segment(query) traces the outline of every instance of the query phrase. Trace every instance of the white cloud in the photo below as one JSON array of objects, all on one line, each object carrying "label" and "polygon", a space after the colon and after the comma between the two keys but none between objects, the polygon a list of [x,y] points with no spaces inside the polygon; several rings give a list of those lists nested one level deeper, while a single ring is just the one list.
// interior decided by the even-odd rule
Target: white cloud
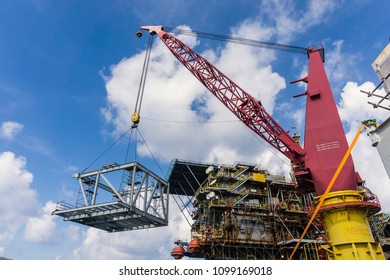
[{"label": "white cloud", "polygon": [[4,225],[16,223],[22,221],[34,211],[39,208],[38,203],[37,194],[35,190],[30,187],[33,180],[33,174],[26,170],[26,159],[23,157],[16,157],[14,153],[10,152],[4,152],[0,154],[0,197],[2,197],[2,203],[0,203],[0,222]]},{"label": "white cloud", "polygon": [[341,88],[345,83],[348,78],[356,77],[358,75],[358,71],[356,67],[359,58],[358,55],[354,54],[350,52],[343,52],[343,40],[337,40],[331,43],[332,48],[325,48],[325,58],[326,62],[324,64],[328,78],[332,87],[334,92],[339,93]]},{"label": "white cloud", "polygon": [[78,259],[136,259],[140,260],[145,259],[172,259],[170,252],[174,246],[173,242],[178,238],[189,241],[190,228],[181,213],[171,199],[170,204],[170,209],[169,225],[165,227],[156,228],[114,233],[110,233],[100,230],[94,228],[90,228],[85,231],[84,240],[81,246],[75,249],[73,253],[73,258]]},{"label": "white cloud", "polygon": [[[5,253],[7,245],[11,243],[14,238],[15,233],[13,230],[12,232],[8,230],[9,231],[6,231],[0,232],[0,256],[5,256]],[[1,230],[1,226],[0,228]]]},{"label": "white cloud", "polygon": [[[144,145],[140,144],[137,149],[141,155],[149,155],[149,149],[161,160],[168,162],[173,158],[181,158],[197,160],[206,160],[223,143],[224,149],[239,156],[235,160],[251,162],[265,148],[256,141],[241,123],[215,123],[215,122],[235,119],[231,112],[213,96],[205,90],[199,82],[179,63],[162,43],[159,39],[153,49],[148,74],[141,114],[140,130],[146,140],[149,148]],[[286,86],[285,80],[278,74],[274,72],[267,62],[275,59],[274,53],[266,50],[227,44],[225,48],[220,51],[220,57],[211,50],[206,50],[204,54],[223,72],[239,85],[245,85],[245,90],[256,98],[260,99],[268,112],[272,112],[278,92]],[[143,61],[144,51],[111,67],[111,76],[106,77],[107,101],[107,108],[102,110],[107,122],[111,122],[118,132],[124,132],[130,125],[128,117],[132,114],[138,90],[140,70]],[[232,30],[235,36],[256,38],[265,40],[271,36],[271,31],[254,21],[246,21]],[[198,43],[193,37],[184,37],[181,39],[192,48]],[[154,122],[145,118],[152,118],[162,120],[169,120],[172,122]],[[220,153],[219,157],[221,161],[231,159]],[[206,120],[206,123],[196,124],[196,122]],[[202,106],[193,106],[197,102]]]},{"label": "white cloud", "polygon": [[[7,151],[0,153],[0,195],[1,199],[0,208],[0,255],[7,256],[15,243],[24,244],[21,242],[35,242],[47,244],[49,243],[53,244],[59,240],[58,236],[61,236],[61,242],[68,242],[68,244],[75,243],[74,236],[79,236],[69,229],[75,226],[69,227],[60,232],[56,232],[57,226],[55,222],[56,216],[50,215],[55,208],[55,203],[51,201],[46,202],[43,206],[39,203],[37,191],[32,187],[33,179],[33,174],[26,169],[27,161],[25,157],[17,156],[12,152]],[[19,257],[23,256],[26,252],[19,252]]]},{"label": "white cloud", "polygon": [[290,41],[296,34],[303,33],[310,29],[312,27],[326,20],[327,16],[341,4],[340,1],[329,0],[325,1],[309,0],[305,6],[300,2],[289,0],[282,1],[276,0],[264,1],[261,8],[260,12],[268,15],[271,21],[274,21],[276,32],[280,41],[285,43]]},{"label": "white cloud", "polygon": [[24,126],[25,125],[16,122],[10,121],[5,121],[7,122],[3,122],[0,127],[0,138],[2,138],[8,140],[13,140],[22,130]]},{"label": "white cloud", "polygon": [[[356,170],[366,182],[368,188],[377,195],[381,204],[383,212],[390,212],[390,180],[386,172],[382,161],[376,148],[372,147],[370,138],[363,131],[352,153],[353,158]],[[347,132],[347,137],[350,143],[355,135],[360,125],[359,121],[351,124],[351,129]]]},{"label": "white cloud", "polygon": [[[275,104],[275,100],[277,95],[281,90],[286,88],[286,80],[273,70],[270,64],[276,60],[275,51],[265,48],[252,48],[245,46],[229,43],[221,53],[220,59],[216,60],[215,65],[234,81],[238,85],[255,98],[260,100],[269,113],[272,114]],[[241,38],[245,38],[263,41],[270,41],[273,34],[273,29],[265,26],[260,21],[246,20],[243,23],[232,28],[232,36]],[[217,108],[223,106],[215,101],[210,104]]]},{"label": "white cloud", "polygon": [[44,243],[48,243],[52,240],[54,231],[56,227],[55,219],[56,217],[51,214],[56,207],[56,203],[52,202],[53,201],[48,201],[45,205],[40,211],[40,216],[36,217],[28,217],[26,227],[24,233],[24,240]]},{"label": "white cloud", "polygon": [[[366,182],[368,187],[378,196],[382,206],[383,211],[390,211],[390,180],[384,168],[383,163],[376,149],[372,146],[369,138],[366,133],[362,133],[352,153],[356,170]],[[375,119],[379,122],[383,121],[388,118],[389,114],[386,110],[379,109],[375,109],[366,102],[370,100],[366,95],[359,90],[372,91],[375,87],[374,83],[370,82],[366,82],[360,85],[354,82],[348,82],[345,86],[341,95],[341,99],[338,105],[341,119],[347,123],[347,137],[349,144],[357,132],[359,127],[363,121],[370,119]]]},{"label": "white cloud", "polygon": [[39,204],[36,191],[30,187],[32,186],[33,176],[26,168],[26,159],[23,157],[17,157],[13,152],[2,152],[0,155],[0,196],[1,200],[0,207],[0,254],[4,255],[7,248],[14,241],[15,237],[30,215],[35,212],[39,208]]},{"label": "white cloud", "polygon": [[[342,120],[348,123],[361,122],[370,119],[375,119],[380,122],[386,120],[390,114],[385,110],[379,109],[375,109],[370,105],[366,102],[374,100],[369,98],[366,94],[362,93],[361,90],[368,92],[373,90],[375,87],[374,83],[367,81],[360,85],[355,82],[347,82],[342,91],[341,95],[341,99],[338,105],[339,109],[339,113]],[[384,89],[379,89],[377,94],[384,95]]]}]

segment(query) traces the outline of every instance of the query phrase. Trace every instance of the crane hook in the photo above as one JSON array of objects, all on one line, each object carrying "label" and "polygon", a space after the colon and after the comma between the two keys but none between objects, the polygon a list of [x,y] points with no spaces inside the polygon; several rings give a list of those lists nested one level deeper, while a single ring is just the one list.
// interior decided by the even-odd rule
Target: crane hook
[{"label": "crane hook", "polygon": [[140,38],[141,38],[143,34],[142,33],[141,31],[138,31],[136,34],[137,37]]}]

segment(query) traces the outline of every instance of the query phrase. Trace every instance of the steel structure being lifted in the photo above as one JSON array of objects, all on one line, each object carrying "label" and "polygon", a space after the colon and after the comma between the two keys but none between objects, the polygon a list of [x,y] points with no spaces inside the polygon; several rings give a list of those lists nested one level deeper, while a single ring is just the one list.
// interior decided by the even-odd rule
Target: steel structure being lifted
[{"label": "steel structure being lifted", "polygon": [[169,186],[168,182],[158,176],[137,162],[132,162],[120,165],[115,163],[104,166],[98,170],[75,174],[74,177],[78,180],[80,188],[78,200],[74,206],[64,202],[58,203],[56,209],[52,214],[64,217],[64,221],[71,221],[110,232],[124,231],[157,227],[166,226],[168,221]]}]

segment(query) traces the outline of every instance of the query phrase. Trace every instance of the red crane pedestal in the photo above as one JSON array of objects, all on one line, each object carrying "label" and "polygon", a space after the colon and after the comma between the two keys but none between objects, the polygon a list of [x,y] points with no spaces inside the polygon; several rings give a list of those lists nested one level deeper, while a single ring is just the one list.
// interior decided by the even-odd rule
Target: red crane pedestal
[{"label": "red crane pedestal", "polygon": [[[304,161],[314,185],[315,192],[319,196],[323,195],[349,147],[341,121],[323,64],[323,49],[316,50],[308,49],[309,65],[307,77],[300,80],[307,83],[306,122],[304,141],[304,149],[306,153]],[[366,215],[380,212],[380,202],[366,202],[362,193],[358,191],[357,180],[354,164],[351,156],[349,156],[335,182],[330,192],[327,196],[319,212],[326,228],[329,241],[329,245],[322,246],[327,250],[329,259],[384,259],[384,255],[380,244],[375,242]]]},{"label": "red crane pedestal", "polygon": [[[329,183],[344,155],[348,149],[348,145],[345,134],[325,71],[323,66],[321,54],[324,49],[316,50],[309,49],[308,53],[309,57],[309,65],[308,76],[300,80],[308,83],[306,93],[307,97],[306,108],[306,123],[304,139],[304,147],[306,154],[304,160],[305,166],[310,172],[317,195],[322,195],[325,191]],[[336,181],[332,190],[357,190],[357,185],[354,164],[352,158],[349,157]]]}]

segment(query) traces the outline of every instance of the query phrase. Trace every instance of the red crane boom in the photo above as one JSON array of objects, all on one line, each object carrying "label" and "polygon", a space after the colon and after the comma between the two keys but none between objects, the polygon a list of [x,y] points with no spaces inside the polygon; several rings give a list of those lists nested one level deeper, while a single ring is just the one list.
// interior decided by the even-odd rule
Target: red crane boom
[{"label": "red crane boom", "polygon": [[259,100],[257,100],[241,88],[207,60],[178,39],[163,30],[162,26],[143,26],[141,29],[157,34],[177,59],[221,102],[248,127],[291,160],[294,164],[302,164],[305,152],[301,147],[266,111]]},{"label": "red crane boom", "polygon": [[[204,58],[178,39],[165,31],[162,26],[142,26],[140,30],[147,30],[152,35],[157,34],[177,59],[218,99],[249,128],[291,160],[294,173],[297,180],[297,189],[303,192],[315,190],[318,195],[323,194],[337,167],[348,148],[348,144],[323,65],[323,48],[317,49],[307,48],[309,60],[308,76],[294,82],[302,81],[308,84],[306,92],[302,94],[307,96],[306,109],[305,147],[303,148],[267,113],[260,101],[251,96]],[[356,190],[357,186],[354,165],[351,157],[349,157],[334,186],[333,190]]]}]

